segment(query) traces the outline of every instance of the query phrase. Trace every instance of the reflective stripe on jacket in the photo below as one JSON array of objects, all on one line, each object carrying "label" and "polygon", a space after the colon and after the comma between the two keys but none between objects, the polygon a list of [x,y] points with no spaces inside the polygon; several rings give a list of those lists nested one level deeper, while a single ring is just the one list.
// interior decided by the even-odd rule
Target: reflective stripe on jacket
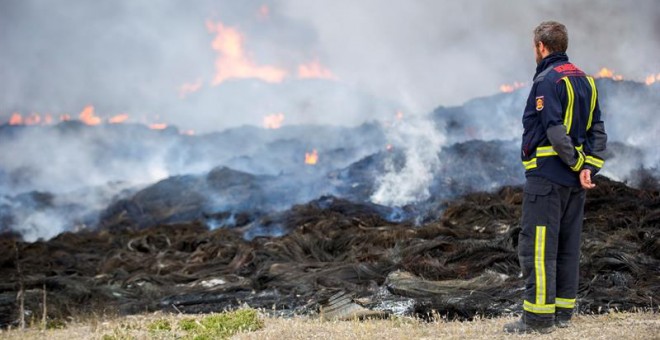
[{"label": "reflective stripe on jacket", "polygon": [[521,156],[527,176],[542,176],[555,183],[568,186],[579,186],[579,171],[584,168],[589,168],[595,173],[605,164],[602,155],[605,149],[606,137],[598,100],[598,93],[594,79],[569,62],[565,53],[553,53],[542,60],[538,67],[522,119],[524,130],[522,141]]}]

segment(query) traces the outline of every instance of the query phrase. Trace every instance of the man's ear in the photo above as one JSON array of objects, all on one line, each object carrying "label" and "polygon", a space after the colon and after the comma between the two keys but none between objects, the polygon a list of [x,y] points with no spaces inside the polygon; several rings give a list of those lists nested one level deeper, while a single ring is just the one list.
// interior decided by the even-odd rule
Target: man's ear
[{"label": "man's ear", "polygon": [[537,46],[539,50],[541,53],[546,52],[546,48],[544,44],[542,43],[544,42],[539,41],[537,44]]}]

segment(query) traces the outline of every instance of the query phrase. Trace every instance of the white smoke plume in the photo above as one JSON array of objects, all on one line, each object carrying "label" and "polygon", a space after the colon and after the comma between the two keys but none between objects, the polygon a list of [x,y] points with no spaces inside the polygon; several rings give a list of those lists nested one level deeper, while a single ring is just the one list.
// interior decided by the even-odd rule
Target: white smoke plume
[{"label": "white smoke plume", "polygon": [[435,172],[439,165],[438,152],[445,142],[444,134],[435,128],[435,124],[426,117],[410,117],[412,118],[398,120],[391,129],[388,136],[396,148],[402,149],[405,157],[403,166],[399,168],[394,163],[392,158],[388,159],[386,165],[386,172],[376,179],[376,189],[371,198],[372,202],[390,206],[401,206],[412,203],[422,201],[430,197],[429,186],[437,174]]}]

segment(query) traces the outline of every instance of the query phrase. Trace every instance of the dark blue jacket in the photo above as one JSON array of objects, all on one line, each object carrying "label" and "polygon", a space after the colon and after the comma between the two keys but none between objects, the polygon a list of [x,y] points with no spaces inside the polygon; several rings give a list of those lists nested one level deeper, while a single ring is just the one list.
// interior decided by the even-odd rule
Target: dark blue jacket
[{"label": "dark blue jacket", "polygon": [[602,158],[607,139],[598,102],[598,94],[594,80],[569,62],[566,53],[553,53],[544,58],[537,68],[522,120],[524,129],[522,139],[521,158],[526,170],[526,176],[541,176],[555,183],[566,186],[580,186],[579,173],[582,169],[587,168],[594,174],[605,164]]}]

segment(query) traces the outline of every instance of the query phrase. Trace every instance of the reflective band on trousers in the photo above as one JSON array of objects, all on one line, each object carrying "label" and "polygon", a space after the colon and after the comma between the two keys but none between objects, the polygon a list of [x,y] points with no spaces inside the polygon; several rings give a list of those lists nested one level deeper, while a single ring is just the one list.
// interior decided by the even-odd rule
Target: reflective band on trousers
[{"label": "reflective band on trousers", "polygon": [[557,308],[564,308],[571,309],[575,307],[575,305],[576,299],[569,299],[561,298],[557,297],[555,300],[555,304]]},{"label": "reflective band on trousers", "polygon": [[537,226],[536,230],[534,252],[535,276],[535,282],[536,292],[535,296],[537,305],[545,305],[546,299],[546,283],[545,260],[545,250],[546,230],[546,226]]},{"label": "reflective band on trousers", "polygon": [[590,112],[587,124],[586,131],[590,130],[592,124],[593,116],[597,100],[597,92],[594,80],[592,77],[588,76],[587,79],[591,87],[592,92],[591,95],[591,99]]},{"label": "reflective band on trousers", "polygon": [[568,77],[563,77],[562,79],[565,83],[567,91],[568,102],[567,105],[564,120],[564,124],[566,127],[566,135],[570,134],[570,132],[572,125],[573,117],[574,97],[574,93],[572,85]]},{"label": "reflective band on trousers", "polygon": [[526,300],[525,300],[523,304],[523,309],[528,312],[539,314],[554,314],[555,312],[555,304],[533,304]]}]

